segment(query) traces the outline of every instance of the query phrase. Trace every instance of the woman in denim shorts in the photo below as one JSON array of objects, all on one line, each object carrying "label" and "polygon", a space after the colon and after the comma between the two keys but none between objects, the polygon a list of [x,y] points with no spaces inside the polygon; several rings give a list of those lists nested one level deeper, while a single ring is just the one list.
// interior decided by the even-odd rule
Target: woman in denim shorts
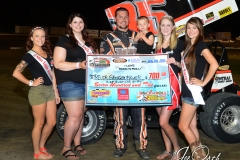
[{"label": "woman in denim shorts", "polygon": [[[61,152],[64,157],[71,159],[77,159],[79,158],[77,154],[81,155],[85,155],[86,151],[81,145],[81,137],[83,126],[85,106],[85,85],[86,63],[86,55],[95,53],[93,52],[98,52],[96,44],[93,40],[89,38],[86,28],[85,20],[81,14],[77,13],[72,13],[69,18],[66,27],[66,35],[61,37],[58,41],[55,46],[54,53],[54,64],[57,83],[60,96],[64,104],[68,117],[65,123],[64,128],[64,145]],[[74,146],[74,151],[70,148],[73,140]]]},{"label": "woman in denim shorts", "polygon": [[[32,111],[34,119],[34,126],[32,132],[32,139],[34,152],[33,159],[52,159],[53,155],[49,153],[45,147],[45,144],[47,139],[56,123],[56,103],[59,103],[60,101],[56,87],[56,82],[54,73],[52,72],[53,64],[51,44],[44,28],[36,26],[31,29],[29,35],[27,42],[26,47],[28,51],[22,58],[21,62],[17,66],[13,73],[13,76],[22,82],[30,86],[30,88],[28,96],[29,102],[32,107]],[[22,73],[27,66],[31,73],[33,80],[28,80]]]},{"label": "woman in denim shorts", "polygon": [[[206,158],[206,153],[202,148],[195,151],[195,148],[201,145],[199,134],[197,127],[197,116],[196,114],[197,108],[201,103],[203,106],[204,102],[203,97],[201,93],[202,88],[211,80],[215,73],[218,67],[218,63],[212,54],[203,40],[204,34],[202,20],[197,17],[193,17],[188,20],[186,26],[185,33],[185,38],[186,48],[182,56],[181,64],[182,70],[182,89],[181,93],[182,101],[182,109],[179,122],[179,129],[181,130],[189,144],[192,153],[194,157],[194,160],[198,160]],[[209,63],[209,68],[207,67]]]}]

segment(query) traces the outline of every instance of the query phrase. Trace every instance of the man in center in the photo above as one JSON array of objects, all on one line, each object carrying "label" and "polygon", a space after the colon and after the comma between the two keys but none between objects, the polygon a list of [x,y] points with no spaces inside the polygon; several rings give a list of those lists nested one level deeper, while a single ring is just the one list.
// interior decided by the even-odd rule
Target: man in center
[{"label": "man in center", "polygon": [[[113,154],[114,156],[118,158],[123,156],[127,149],[127,138],[128,132],[126,123],[128,116],[129,109],[131,112],[133,126],[134,145],[137,152],[141,158],[145,159],[149,159],[150,157],[146,150],[147,142],[147,127],[145,117],[145,107],[123,107],[117,106],[114,110],[114,116],[115,122],[114,129],[116,149]],[[128,28],[129,22],[129,13],[127,9],[121,7],[115,10],[115,14],[116,30],[106,35],[101,38],[100,51],[103,54],[116,54],[116,49],[123,48],[132,47],[133,40],[137,33],[133,31]]]}]

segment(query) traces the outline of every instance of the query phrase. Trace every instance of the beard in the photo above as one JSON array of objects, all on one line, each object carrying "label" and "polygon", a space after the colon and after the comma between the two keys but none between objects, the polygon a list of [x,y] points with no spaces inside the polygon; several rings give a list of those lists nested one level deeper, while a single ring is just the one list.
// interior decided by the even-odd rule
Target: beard
[{"label": "beard", "polygon": [[127,25],[124,27],[121,26],[116,24],[117,28],[123,29],[127,29],[128,27],[128,25]]}]

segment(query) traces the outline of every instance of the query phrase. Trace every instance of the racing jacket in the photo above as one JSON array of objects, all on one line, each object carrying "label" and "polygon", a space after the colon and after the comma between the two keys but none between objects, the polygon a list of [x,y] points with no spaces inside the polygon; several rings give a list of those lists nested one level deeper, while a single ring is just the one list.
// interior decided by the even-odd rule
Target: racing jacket
[{"label": "racing jacket", "polygon": [[103,36],[101,39],[100,47],[100,51],[104,54],[116,54],[115,51],[116,48],[125,48],[132,47],[133,45],[133,40],[136,35],[136,32],[131,30],[129,30],[126,32],[121,31],[117,29],[116,30]]},{"label": "racing jacket", "polygon": [[[116,48],[120,48],[137,47],[133,43],[133,39],[136,35],[137,34],[135,31],[129,30],[127,32],[123,32],[117,29],[116,30],[102,37],[100,47],[100,51],[102,50],[104,55],[105,54],[116,54],[115,50]],[[126,149],[127,147],[127,136],[128,134],[126,122],[128,116],[129,108],[127,107],[116,107],[114,113],[114,117],[115,123],[114,127],[115,141],[116,147],[119,149]],[[136,107],[136,108],[133,107],[129,110],[131,110],[131,114],[133,118],[133,129],[134,137],[135,141],[140,143],[140,145],[138,149],[146,149],[147,143],[147,127],[145,119],[145,108]]]}]

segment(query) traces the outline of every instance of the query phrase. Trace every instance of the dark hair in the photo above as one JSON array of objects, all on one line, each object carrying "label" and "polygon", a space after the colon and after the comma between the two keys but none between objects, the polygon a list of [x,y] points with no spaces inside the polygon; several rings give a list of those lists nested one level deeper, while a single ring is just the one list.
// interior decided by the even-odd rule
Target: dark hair
[{"label": "dark hair", "polygon": [[[188,51],[186,67],[189,73],[189,76],[190,78],[195,77],[195,73],[196,59],[195,53],[196,45],[201,41],[204,39],[204,33],[203,24],[201,19],[197,17],[192,17],[187,21],[185,29],[185,39],[186,47],[185,51],[190,47],[189,51]],[[191,39],[187,34],[187,26],[188,24],[192,24],[192,25],[196,26],[199,32],[199,34],[196,38],[194,42],[191,47]]]},{"label": "dark hair", "polygon": [[115,12],[115,18],[117,16],[117,12],[120,11],[126,11],[128,14],[129,16],[129,12],[126,8],[122,7],[120,7],[116,9]]},{"label": "dark hair", "polygon": [[53,47],[49,39],[49,37],[46,30],[42,27],[38,26],[35,26],[30,29],[28,38],[26,42],[26,50],[30,50],[32,49],[34,45],[32,40],[31,39],[32,35],[33,36],[34,31],[40,29],[44,31],[45,33],[45,41],[42,47],[42,48],[46,53],[48,56],[52,56],[52,49]]},{"label": "dark hair", "polygon": [[94,40],[90,38],[88,33],[87,30],[86,20],[85,19],[81,14],[77,13],[73,13],[69,16],[68,20],[65,30],[65,32],[68,36],[69,34],[70,42],[70,46],[75,50],[78,43],[78,42],[74,35],[72,31],[72,28],[70,26],[71,23],[75,17],[77,17],[82,19],[84,23],[84,27],[82,31],[82,37],[84,41],[89,43],[95,52],[96,52],[97,48],[97,46]]}]

